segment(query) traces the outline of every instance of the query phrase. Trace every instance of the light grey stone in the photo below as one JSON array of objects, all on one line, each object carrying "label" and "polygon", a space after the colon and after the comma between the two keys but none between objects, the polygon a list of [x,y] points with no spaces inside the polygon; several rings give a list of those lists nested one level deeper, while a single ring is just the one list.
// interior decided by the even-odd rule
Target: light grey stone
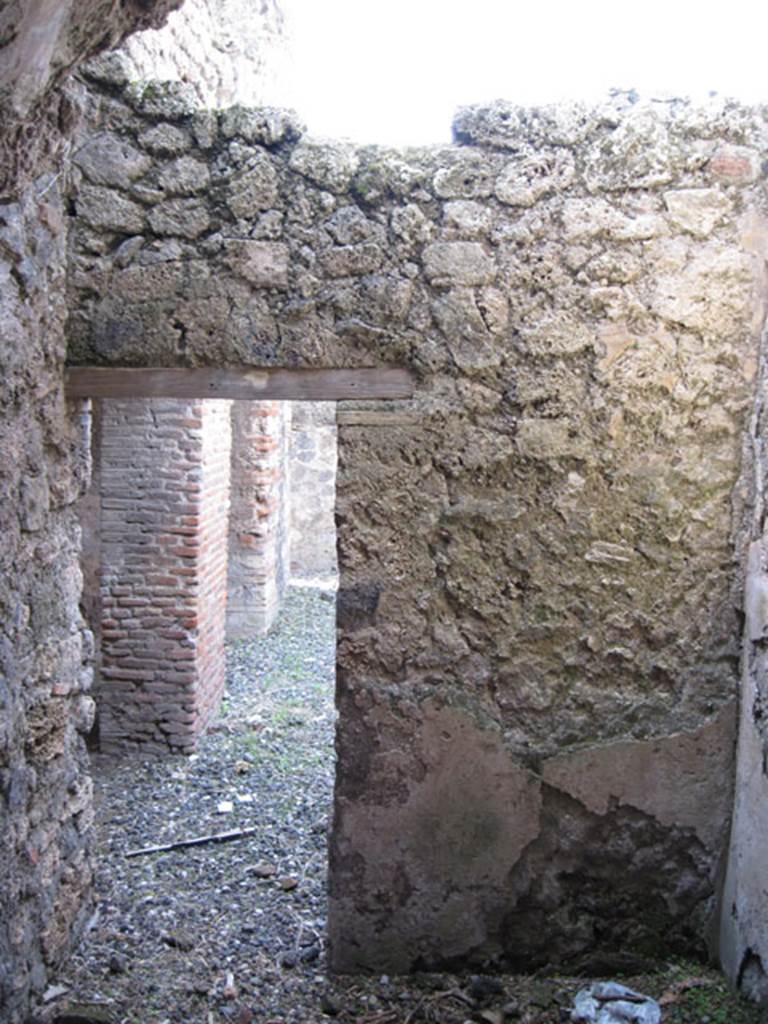
[{"label": "light grey stone", "polygon": [[545,196],[564,189],[575,179],[575,162],[570,152],[565,150],[550,152],[545,151],[510,163],[505,167],[495,184],[495,195],[501,202],[511,206],[529,207]]},{"label": "light grey stone", "polygon": [[599,122],[596,112],[580,102],[565,102],[531,108],[523,107],[504,100],[497,100],[490,104],[478,104],[459,107],[452,122],[453,139],[462,144],[480,145],[503,150],[519,151],[521,138],[532,144],[545,143],[570,146],[584,141]]},{"label": "light grey stone", "polygon": [[148,171],[152,164],[151,159],[125,139],[110,132],[101,132],[90,138],[74,157],[74,161],[92,184],[125,188]]},{"label": "light grey stone", "polygon": [[440,169],[434,174],[433,187],[436,195],[441,198],[465,198],[470,199],[490,196],[493,191],[493,178],[492,171],[484,154],[478,153],[468,153],[462,155],[452,166]]},{"label": "light grey stone", "polygon": [[208,229],[210,222],[209,214],[205,205],[197,199],[173,199],[162,203],[151,211],[148,217],[149,224],[153,232],[158,235],[175,236],[190,239],[195,239]]},{"label": "light grey stone", "polygon": [[679,270],[663,267],[654,282],[655,289],[651,299],[651,310],[673,323],[720,336],[730,336],[734,325],[742,321],[751,307],[755,284],[755,267],[750,255],[731,246],[721,246],[713,240],[699,246],[693,259],[687,260]]},{"label": "light grey stone", "polygon": [[503,350],[495,342],[473,290],[469,288],[457,288],[448,292],[433,303],[432,311],[436,321],[446,339],[446,344],[457,366],[467,372],[500,365]]},{"label": "light grey stone", "polygon": [[176,81],[138,83],[127,95],[137,110],[146,117],[161,120],[175,121],[186,119],[198,109],[199,103],[193,86],[187,83]]},{"label": "light grey stone", "polygon": [[409,244],[422,244],[429,241],[434,233],[434,227],[431,221],[427,218],[418,205],[410,203],[402,207],[398,207],[393,210],[390,219],[392,230],[395,234]]},{"label": "light grey stone", "polygon": [[768,637],[768,575],[759,571],[748,573],[746,581],[745,606],[747,633],[749,640],[753,642],[758,642]]},{"label": "light grey stone", "polygon": [[191,149],[192,141],[187,131],[173,124],[165,123],[159,123],[141,133],[138,140],[140,145],[154,155],[179,155]]},{"label": "light grey stone", "polygon": [[367,241],[373,237],[379,237],[383,234],[380,226],[369,221],[358,207],[349,205],[341,207],[332,214],[323,225],[338,245],[345,246]]},{"label": "light grey stone", "polygon": [[190,195],[205,190],[210,182],[210,172],[207,165],[201,161],[190,156],[181,156],[163,168],[158,177],[158,184],[168,195]]},{"label": "light grey stone", "polygon": [[221,113],[221,134],[226,139],[240,137],[248,142],[271,146],[298,140],[304,134],[305,126],[295,110],[270,107],[261,107],[254,109],[238,106],[234,106]]},{"label": "light grey stone", "polygon": [[282,237],[284,228],[284,213],[279,210],[268,210],[260,215],[251,232],[251,237],[256,239],[271,240],[278,240]]},{"label": "light grey stone", "polygon": [[520,420],[518,424],[517,445],[521,454],[532,459],[542,461],[569,457],[580,458],[585,456],[585,445],[583,439],[573,435],[572,425],[567,418],[550,419],[533,417]]},{"label": "light grey stone", "polygon": [[319,140],[302,140],[293,151],[289,163],[291,169],[309,180],[335,194],[341,194],[348,188],[359,165],[359,157],[353,145],[345,143]]},{"label": "light grey stone", "polygon": [[650,103],[641,103],[631,106],[616,117],[615,125],[608,135],[596,136],[590,151],[585,154],[585,180],[590,191],[623,191],[629,189],[650,189],[670,184],[682,162],[682,144],[678,137],[670,132],[669,124],[659,116]]},{"label": "light grey stone", "polygon": [[664,192],[664,199],[670,218],[675,225],[698,237],[705,237],[711,233],[715,227],[730,211],[732,207],[731,201],[719,189],[707,188],[697,188]]},{"label": "light grey stone", "polygon": [[491,227],[492,215],[488,207],[471,200],[456,200],[446,203],[443,213],[443,226],[444,234],[470,239],[486,236]]},{"label": "light grey stone", "polygon": [[248,240],[228,240],[225,246],[226,257],[235,271],[255,287],[285,289],[288,283],[289,253],[288,247],[282,243]]},{"label": "light grey stone", "polygon": [[665,219],[660,215],[650,213],[629,217],[614,205],[599,197],[565,199],[562,217],[565,239],[569,242],[589,240],[603,236],[618,241],[648,240],[668,234],[668,229]]},{"label": "light grey stone", "polygon": [[119,268],[123,268],[129,265],[133,259],[140,251],[144,243],[144,236],[139,235],[127,239],[121,243],[115,252],[114,257],[115,266]]},{"label": "light grey stone", "polygon": [[182,244],[177,238],[169,238],[171,239],[156,240],[145,247],[139,256],[139,262],[143,265],[148,266],[160,263],[169,262],[173,262],[181,259],[183,252]]},{"label": "light grey stone", "polygon": [[261,154],[254,158],[245,170],[232,179],[229,186],[226,202],[232,212],[238,219],[251,217],[274,206],[278,200],[278,181],[276,172],[269,158]]},{"label": "light grey stone", "polygon": [[426,247],[423,254],[425,274],[430,283],[440,286],[474,285],[489,284],[494,278],[494,264],[480,243],[457,241],[455,242],[437,242]]},{"label": "light grey stone", "polygon": [[213,111],[204,110],[196,112],[190,120],[190,126],[196,145],[203,150],[210,150],[215,144],[218,138],[218,123],[216,113]]},{"label": "light grey stone", "polygon": [[133,235],[140,234],[144,226],[144,210],[140,205],[114,189],[93,185],[86,185],[79,190],[76,201],[77,212],[90,226]]},{"label": "light grey stone", "polygon": [[661,1010],[659,1004],[651,998],[615,982],[597,982],[589,988],[580,990],[575,997],[571,1017],[572,1024],[641,1024],[661,1024]]},{"label": "light grey stone", "polygon": [[336,277],[357,276],[372,273],[380,267],[383,261],[383,253],[380,247],[372,242],[354,245],[336,246],[322,253],[322,264],[325,271],[330,277]]}]

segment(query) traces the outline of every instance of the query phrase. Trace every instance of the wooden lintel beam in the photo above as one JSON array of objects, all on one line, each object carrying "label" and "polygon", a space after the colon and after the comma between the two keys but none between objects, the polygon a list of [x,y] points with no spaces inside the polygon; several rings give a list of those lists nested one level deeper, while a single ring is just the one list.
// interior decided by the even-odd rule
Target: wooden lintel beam
[{"label": "wooden lintel beam", "polygon": [[65,369],[65,390],[67,398],[148,398],[268,400],[314,401],[356,399],[407,399],[414,395],[414,382],[410,373],[402,368],[324,369],[255,369],[251,367],[233,367],[225,369],[193,368],[140,368],[73,367]]}]

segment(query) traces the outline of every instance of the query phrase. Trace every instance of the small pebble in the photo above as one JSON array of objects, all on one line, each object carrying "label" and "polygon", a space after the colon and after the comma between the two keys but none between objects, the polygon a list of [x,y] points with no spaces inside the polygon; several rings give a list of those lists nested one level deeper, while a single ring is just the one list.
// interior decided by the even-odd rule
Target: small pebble
[{"label": "small pebble", "polygon": [[322,993],[320,1000],[320,1007],[322,1012],[327,1015],[335,1017],[341,1012],[341,1005],[334,997],[327,993]]},{"label": "small pebble", "polygon": [[125,972],[126,968],[126,961],[125,957],[118,954],[114,954],[109,958],[108,969],[111,974],[121,974]]}]

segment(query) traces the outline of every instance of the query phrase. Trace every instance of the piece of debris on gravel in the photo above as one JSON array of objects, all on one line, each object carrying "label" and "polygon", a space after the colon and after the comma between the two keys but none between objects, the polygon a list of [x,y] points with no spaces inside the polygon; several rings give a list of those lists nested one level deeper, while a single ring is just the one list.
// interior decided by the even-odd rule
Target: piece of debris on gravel
[{"label": "piece of debris on gravel", "polygon": [[[585,986],[585,977],[518,977],[475,972],[464,975],[425,974],[402,977],[327,977],[325,963],[326,847],[333,778],[335,611],[327,591],[291,587],[278,624],[267,637],[228,645],[227,689],[219,718],[192,757],[144,760],[93,758],[96,795],[97,907],[87,936],[59,978],[53,979],[38,1019],[48,1024],[105,1021],[115,1024],[397,1024],[427,1023],[558,1024],[569,1020],[575,994]],[[620,981],[659,1000],[665,1024],[758,1024],[761,1011],[734,998],[718,974],[696,965],[655,964],[646,958]],[[171,849],[135,853],[161,844]]]}]

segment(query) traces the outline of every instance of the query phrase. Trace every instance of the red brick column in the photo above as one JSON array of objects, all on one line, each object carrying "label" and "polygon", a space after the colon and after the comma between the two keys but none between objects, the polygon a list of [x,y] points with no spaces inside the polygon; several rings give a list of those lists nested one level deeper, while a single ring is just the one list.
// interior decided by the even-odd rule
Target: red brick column
[{"label": "red brick column", "polygon": [[230,638],[246,638],[267,632],[278,613],[288,580],[289,566],[289,528],[288,457],[291,405],[286,402],[251,402],[239,401],[232,404],[231,523],[230,527],[227,632]]},{"label": "red brick column", "polygon": [[226,592],[228,481],[230,435],[227,402],[217,401],[124,400],[104,402],[102,426],[101,541],[102,665],[96,691],[101,749],[109,750],[139,749],[143,752],[189,752],[215,705],[225,683],[223,646]]},{"label": "red brick column", "polygon": [[196,712],[198,722],[206,722],[215,711],[224,688],[228,558],[228,538],[230,503],[230,446],[231,440],[230,401],[203,401],[202,488],[200,499],[198,575],[198,615]]}]

